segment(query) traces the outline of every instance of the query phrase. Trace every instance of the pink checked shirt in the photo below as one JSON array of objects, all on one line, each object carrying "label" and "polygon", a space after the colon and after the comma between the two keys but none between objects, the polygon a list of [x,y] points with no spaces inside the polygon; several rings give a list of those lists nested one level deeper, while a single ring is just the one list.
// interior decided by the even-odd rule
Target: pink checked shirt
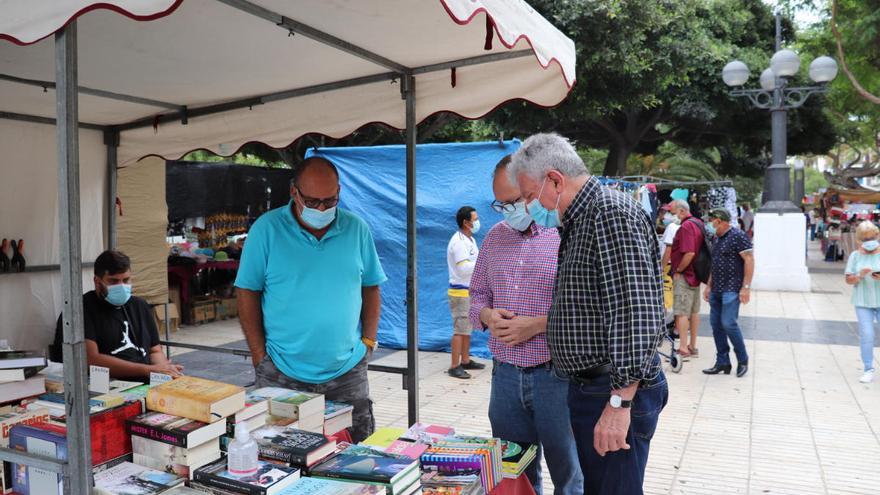
[{"label": "pink checked shirt", "polygon": [[[551,305],[555,280],[560,239],[556,229],[548,229],[532,224],[530,236],[510,228],[505,222],[500,222],[492,228],[483,241],[470,284],[471,306],[469,316],[474,328],[481,329],[486,328],[480,319],[480,311],[486,307],[509,310],[518,315],[533,317],[547,315]],[[548,362],[551,358],[545,335],[542,333],[526,342],[512,347],[490,336],[489,349],[499,361],[523,367],[532,367]]]}]

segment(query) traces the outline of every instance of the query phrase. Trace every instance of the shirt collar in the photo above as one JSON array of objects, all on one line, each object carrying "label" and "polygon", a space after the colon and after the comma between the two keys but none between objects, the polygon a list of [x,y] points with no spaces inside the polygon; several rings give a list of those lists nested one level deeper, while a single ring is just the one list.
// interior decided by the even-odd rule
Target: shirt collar
[{"label": "shirt collar", "polygon": [[602,185],[595,177],[590,176],[582,187],[575,196],[562,218],[563,226],[584,213],[587,207],[592,201],[601,191]]}]

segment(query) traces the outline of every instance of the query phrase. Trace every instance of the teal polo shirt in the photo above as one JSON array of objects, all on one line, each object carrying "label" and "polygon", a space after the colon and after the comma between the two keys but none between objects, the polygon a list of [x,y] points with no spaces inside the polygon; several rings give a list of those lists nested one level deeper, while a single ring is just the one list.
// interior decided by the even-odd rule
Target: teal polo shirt
[{"label": "teal polo shirt", "polygon": [[379,259],[372,235],[365,221],[348,211],[338,209],[336,218],[320,241],[300,225],[293,216],[291,204],[265,213],[253,225],[246,239],[235,284],[239,288],[262,292],[262,310],[267,352],[277,368],[287,376],[306,383],[323,383],[345,374],[364,358],[367,348],[361,341],[360,319],[362,304],[362,288],[379,285],[387,280]]}]

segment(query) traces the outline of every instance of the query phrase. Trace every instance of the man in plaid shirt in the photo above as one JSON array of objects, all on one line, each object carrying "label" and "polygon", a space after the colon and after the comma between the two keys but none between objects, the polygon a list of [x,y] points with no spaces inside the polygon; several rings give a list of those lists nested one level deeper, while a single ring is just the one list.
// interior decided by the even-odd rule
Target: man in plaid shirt
[{"label": "man in plaid shirt", "polygon": [[581,467],[585,477],[584,492],[589,495],[641,495],[650,442],[669,393],[656,351],[663,331],[663,302],[659,246],[651,221],[638,203],[631,197],[603,186],[588,171],[574,148],[567,140],[556,134],[538,134],[527,139],[512,158],[508,173],[517,182],[532,218],[541,226],[562,228],[553,303],[548,314],[547,338],[554,366],[570,377],[568,404]]},{"label": "man in plaid shirt", "polygon": [[551,303],[559,241],[558,230],[540,227],[534,223],[527,212],[519,191],[508,179],[506,169],[510,159],[508,155],[496,166],[493,182],[494,200],[492,207],[504,215],[505,221],[496,224],[484,239],[471,280],[470,289],[471,302],[470,319],[474,328],[488,329],[490,333],[489,346],[494,358],[489,413],[493,436],[523,444],[538,444],[537,459],[531,463],[526,473],[537,494],[542,494],[541,457],[545,455],[556,494],[579,495],[583,494],[583,479],[571,430],[567,401],[569,379],[553,369],[545,336],[547,320],[546,315]]}]

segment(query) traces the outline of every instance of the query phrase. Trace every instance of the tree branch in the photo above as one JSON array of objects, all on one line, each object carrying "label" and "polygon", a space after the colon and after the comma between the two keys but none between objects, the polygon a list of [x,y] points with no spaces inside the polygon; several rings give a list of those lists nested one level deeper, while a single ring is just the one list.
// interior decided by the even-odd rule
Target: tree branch
[{"label": "tree branch", "polygon": [[842,44],[841,35],[837,27],[836,16],[837,16],[838,0],[832,0],[832,7],[831,27],[836,43],[841,67],[857,92],[861,96],[872,103],[880,105],[880,97],[872,94],[863,87],[849,69],[846,63]]}]

